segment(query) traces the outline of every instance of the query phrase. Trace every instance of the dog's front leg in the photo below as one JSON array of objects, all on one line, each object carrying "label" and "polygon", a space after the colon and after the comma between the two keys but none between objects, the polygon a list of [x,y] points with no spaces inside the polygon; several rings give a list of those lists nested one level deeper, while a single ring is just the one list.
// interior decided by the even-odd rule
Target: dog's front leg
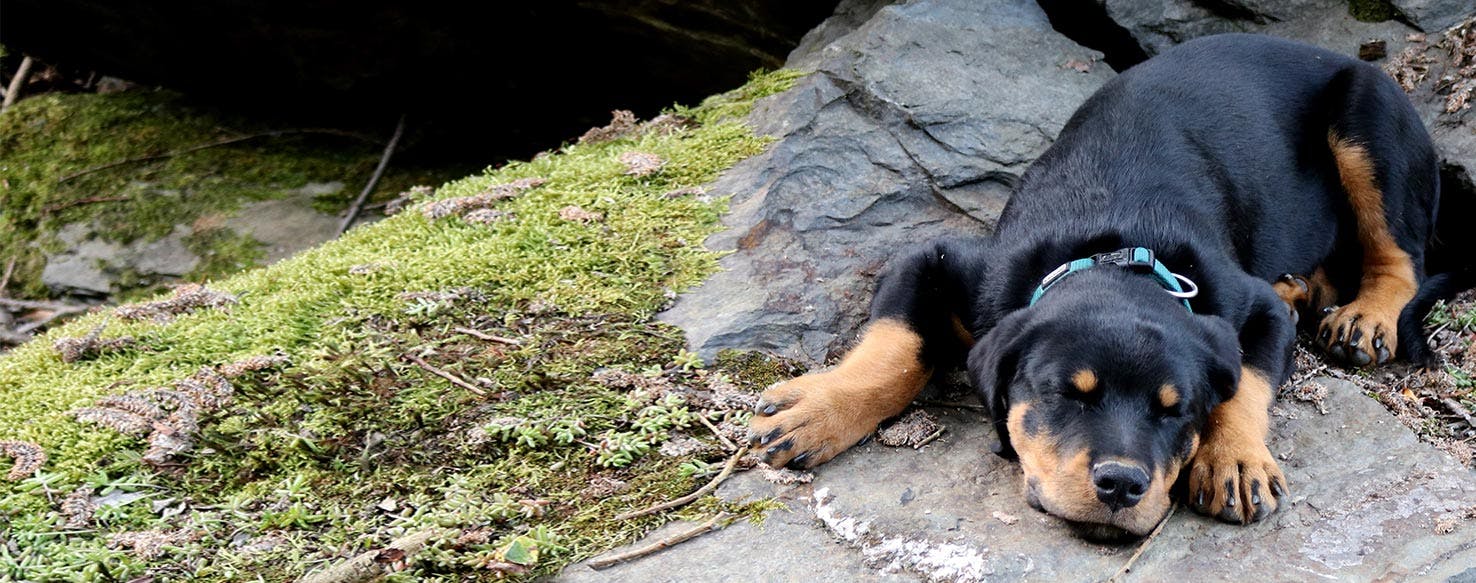
[{"label": "dog's front leg", "polygon": [[959,361],[973,338],[970,333],[974,296],[986,269],[987,242],[983,240],[951,240],[935,242],[900,259],[882,278],[871,306],[871,319],[856,346],[834,368],[781,383],[764,391],[750,426],[749,441],[770,465],[806,468],[823,463],[865,438],[883,421],[902,412],[925,385],[933,371]]},{"label": "dog's front leg", "polygon": [[1274,390],[1263,371],[1247,366],[1242,368],[1238,387],[1233,397],[1215,407],[1202,434],[1199,448],[1193,459],[1189,476],[1189,504],[1198,512],[1231,522],[1246,523],[1260,520],[1276,511],[1287,491],[1286,479],[1266,444],[1268,433],[1268,411]]},{"label": "dog's front leg", "polygon": [[1199,513],[1242,524],[1258,521],[1277,511],[1283,504],[1288,491],[1286,478],[1267,446],[1270,407],[1278,385],[1290,375],[1295,327],[1284,302],[1268,284],[1246,278],[1247,299],[1243,315],[1233,318],[1239,321],[1239,341],[1242,348],[1241,372],[1233,394],[1213,408],[1201,433],[1199,445],[1190,465],[1188,475],[1188,505]]}]

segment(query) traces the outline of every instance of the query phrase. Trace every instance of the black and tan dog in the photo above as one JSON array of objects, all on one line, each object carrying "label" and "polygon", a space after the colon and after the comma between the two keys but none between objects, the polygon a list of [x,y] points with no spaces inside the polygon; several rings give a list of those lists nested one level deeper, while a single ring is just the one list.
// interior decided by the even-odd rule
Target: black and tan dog
[{"label": "black and tan dog", "polygon": [[1437,236],[1437,212],[1470,211],[1470,201],[1440,201],[1438,161],[1425,129],[1402,90],[1377,69],[1339,54],[1284,40],[1229,34],[1185,43],[1114,78],[1078,110],[1054,144],[1023,176],[992,237],[942,240],[895,261],[872,300],[871,321],[857,345],[835,368],[782,383],[764,392],[749,437],[771,464],[810,468],[836,456],[908,406],[933,373],[963,362],[993,419],[1002,455],[1019,458],[1030,505],[1101,533],[1147,534],[1179,495],[1198,512],[1235,522],[1254,522],[1279,509],[1289,489],[1266,443],[1269,405],[1276,387],[1288,378],[1298,313],[1321,316],[1313,338],[1333,356],[1353,365],[1381,364],[1393,357],[1427,358],[1419,324],[1434,301],[1473,284],[1470,252]]}]

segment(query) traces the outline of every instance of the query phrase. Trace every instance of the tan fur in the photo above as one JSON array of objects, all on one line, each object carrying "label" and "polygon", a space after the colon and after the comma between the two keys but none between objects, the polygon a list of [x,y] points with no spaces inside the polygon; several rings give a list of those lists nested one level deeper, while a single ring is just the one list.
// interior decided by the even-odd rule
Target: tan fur
[{"label": "tan fur", "polygon": [[[1235,396],[1214,408],[1202,433],[1202,439],[1192,463],[1189,486],[1189,503],[1193,506],[1204,495],[1206,515],[1218,516],[1233,495],[1235,503],[1231,510],[1241,522],[1250,522],[1255,511],[1252,505],[1252,494],[1257,493],[1269,512],[1274,512],[1278,502],[1270,489],[1273,481],[1285,490],[1286,479],[1266,445],[1268,426],[1268,410],[1274,392],[1263,372],[1244,366]],[[1233,492],[1226,489],[1227,479],[1233,487]],[[1252,492],[1252,485],[1257,485],[1259,490]]]},{"label": "tan fur", "polygon": [[975,339],[972,334],[964,324],[960,318],[955,313],[951,318],[954,333],[960,342],[967,348],[972,348],[975,343]]},{"label": "tan fur", "polygon": [[1279,280],[1273,283],[1273,289],[1293,312],[1304,307],[1316,312],[1337,302],[1337,294],[1327,277],[1325,270],[1319,266],[1311,276],[1299,279],[1306,288],[1294,281]]},{"label": "tan fur", "polygon": [[779,428],[782,434],[766,445],[793,442],[788,450],[775,453],[766,461],[779,467],[801,453],[813,451],[805,464],[812,465],[827,461],[874,431],[880,422],[902,412],[926,383],[931,373],[920,360],[922,338],[901,321],[883,319],[872,323],[865,330],[860,341],[837,366],[827,371],[806,375],[772,387],[763,393],[762,402],[776,404],[780,410],[769,416],[755,415],[750,422],[752,434],[763,436]]},{"label": "tan fur", "polygon": [[1328,138],[1338,169],[1341,182],[1356,216],[1360,244],[1364,252],[1360,288],[1356,300],[1325,317],[1320,327],[1333,331],[1329,343],[1352,337],[1354,329],[1362,331],[1361,338],[1354,345],[1369,354],[1375,353],[1371,344],[1375,338],[1381,338],[1391,354],[1397,350],[1397,322],[1400,311],[1416,294],[1418,287],[1411,258],[1399,247],[1389,231],[1381,192],[1377,186],[1373,162],[1364,146],[1339,137],[1330,132]]},{"label": "tan fur", "polygon": [[1177,388],[1171,384],[1165,384],[1160,389],[1158,395],[1160,404],[1165,408],[1170,408],[1175,406],[1180,400],[1180,394]]},{"label": "tan fur", "polygon": [[1071,382],[1081,393],[1089,393],[1096,389],[1098,385],[1098,379],[1094,371],[1087,369],[1081,369],[1072,376]]},{"label": "tan fur", "polygon": [[1114,512],[1098,499],[1091,475],[1089,452],[1085,450],[1063,451],[1055,437],[1045,432],[1033,436],[1025,431],[1024,418],[1033,405],[1029,403],[1018,403],[1011,407],[1007,420],[1011,441],[1018,455],[1027,492],[1034,483],[1034,493],[1044,509],[1051,514],[1074,521],[1112,525],[1140,535],[1149,532],[1168,511],[1171,504],[1170,488],[1185,460],[1174,460],[1155,474],[1147,491],[1137,505]]}]

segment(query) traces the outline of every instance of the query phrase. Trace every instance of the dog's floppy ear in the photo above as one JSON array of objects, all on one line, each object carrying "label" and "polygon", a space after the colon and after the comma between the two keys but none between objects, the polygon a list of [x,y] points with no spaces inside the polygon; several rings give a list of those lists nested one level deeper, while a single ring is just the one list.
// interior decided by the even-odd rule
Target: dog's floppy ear
[{"label": "dog's floppy ear", "polygon": [[1241,360],[1239,335],[1229,321],[1217,316],[1197,315],[1193,317],[1199,329],[1198,340],[1202,346],[1201,357],[1208,382],[1217,399],[1211,406],[1228,400],[1233,397],[1238,387],[1241,368]]},{"label": "dog's floppy ear", "polygon": [[988,410],[999,441],[994,453],[1009,460],[1017,457],[1010,441],[1007,424],[1010,401],[1009,387],[1015,377],[1021,348],[1025,345],[1023,341],[1025,322],[1029,316],[1025,310],[1019,310],[1006,317],[974,346],[968,357],[969,374],[981,401]]}]

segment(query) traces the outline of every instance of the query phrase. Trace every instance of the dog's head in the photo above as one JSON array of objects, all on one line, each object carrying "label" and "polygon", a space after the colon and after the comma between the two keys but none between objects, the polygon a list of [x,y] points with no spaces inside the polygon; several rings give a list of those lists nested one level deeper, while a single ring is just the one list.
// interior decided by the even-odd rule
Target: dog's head
[{"label": "dog's head", "polygon": [[1171,508],[1170,489],[1198,447],[1200,432],[1213,406],[1233,395],[1239,373],[1239,346],[1235,331],[1222,318],[1192,314],[1150,279],[1113,268],[1079,273],[1055,286],[1038,304],[1009,314],[971,350],[969,368],[999,434],[1002,456],[1018,457],[1024,476],[1025,497],[1032,507],[1065,519],[1091,538],[1116,538],[1126,533],[1145,536]]}]

